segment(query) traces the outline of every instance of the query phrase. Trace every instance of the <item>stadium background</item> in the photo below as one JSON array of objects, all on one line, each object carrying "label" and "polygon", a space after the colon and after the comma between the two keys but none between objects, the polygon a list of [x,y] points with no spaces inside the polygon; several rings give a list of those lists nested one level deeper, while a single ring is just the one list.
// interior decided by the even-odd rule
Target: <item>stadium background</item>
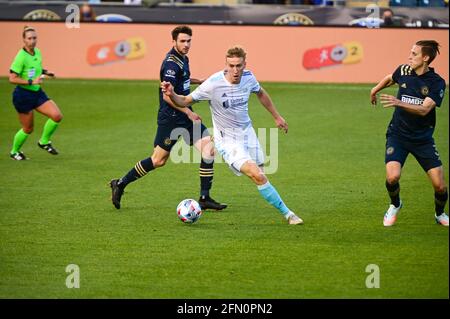
[{"label": "stadium background", "polygon": [[[186,4],[162,2],[150,7],[139,5],[121,5],[117,2],[110,2],[106,5],[91,5],[95,15],[88,20],[98,23],[82,23],[80,28],[70,28],[62,23],[38,23],[40,34],[40,45],[46,53],[45,62],[49,68],[56,68],[61,78],[159,79],[159,61],[166,51],[166,40],[170,41],[169,30],[177,23],[196,23],[194,44],[191,52],[191,67],[194,73],[204,76],[211,74],[223,63],[223,51],[232,44],[240,44],[245,46],[251,58],[249,66],[261,81],[291,82],[374,83],[386,73],[377,65],[384,60],[388,69],[395,69],[397,61],[403,61],[410,46],[418,37],[435,39],[448,48],[448,8],[435,6],[446,4],[442,0],[415,1],[421,7],[399,7],[398,4],[411,5],[414,1],[375,1],[379,7],[379,17],[366,10],[366,5],[375,3],[360,1],[334,1],[328,5],[282,5],[274,0],[277,5],[222,5],[218,2]],[[65,22],[71,11],[66,12],[67,4],[75,4],[79,2],[47,2],[45,7],[20,1],[0,3],[0,19],[48,20]],[[22,42],[18,35],[24,23],[1,21],[2,39],[0,50],[5,58],[0,60],[0,75],[7,76],[9,64]],[[441,56],[434,64],[448,84],[448,51],[444,49]],[[390,3],[400,23],[385,28],[382,15]],[[269,59],[275,59],[278,63],[265,63]],[[99,23],[99,21],[111,21],[117,23]],[[329,57],[321,60],[322,53]]]}]

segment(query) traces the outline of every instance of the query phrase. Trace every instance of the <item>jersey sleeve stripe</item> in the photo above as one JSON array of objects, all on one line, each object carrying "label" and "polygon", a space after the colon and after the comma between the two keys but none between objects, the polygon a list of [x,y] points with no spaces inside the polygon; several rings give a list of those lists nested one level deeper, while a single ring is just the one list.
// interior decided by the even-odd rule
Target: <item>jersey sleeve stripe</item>
[{"label": "jersey sleeve stripe", "polygon": [[184,62],[176,56],[174,55],[170,55],[170,57],[178,61],[179,63],[184,64]]}]

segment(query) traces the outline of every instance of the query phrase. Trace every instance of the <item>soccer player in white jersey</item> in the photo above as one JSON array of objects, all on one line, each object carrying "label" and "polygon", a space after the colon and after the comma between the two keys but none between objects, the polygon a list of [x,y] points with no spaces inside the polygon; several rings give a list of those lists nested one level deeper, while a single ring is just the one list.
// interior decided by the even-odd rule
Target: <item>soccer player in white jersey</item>
[{"label": "soccer player in white jersey", "polygon": [[278,112],[269,95],[260,85],[252,73],[246,69],[246,53],[244,49],[238,46],[234,46],[227,51],[225,69],[212,75],[193,92],[187,96],[179,95],[174,92],[173,87],[169,82],[161,82],[161,89],[177,106],[183,108],[203,100],[209,101],[213,121],[215,146],[224,159],[236,175],[246,174],[256,184],[260,194],[266,201],[279,210],[281,214],[285,217],[289,224],[303,224],[303,220],[294,213],[286,206],[275,188],[271,185],[263,171],[264,156],[248,113],[248,102],[251,93],[255,93],[261,103],[273,117],[278,128],[282,129],[287,133],[288,125]]}]

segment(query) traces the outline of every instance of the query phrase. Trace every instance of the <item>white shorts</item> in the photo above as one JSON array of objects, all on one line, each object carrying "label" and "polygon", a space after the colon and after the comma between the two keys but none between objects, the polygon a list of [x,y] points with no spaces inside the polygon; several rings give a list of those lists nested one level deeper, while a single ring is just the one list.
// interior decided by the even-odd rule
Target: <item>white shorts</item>
[{"label": "white shorts", "polygon": [[215,132],[214,142],[216,148],[230,168],[235,174],[239,176],[243,174],[240,171],[242,165],[248,161],[253,161],[259,166],[264,164],[265,158],[260,143],[252,126],[250,126],[243,131],[241,135],[237,136],[226,136],[228,135],[221,136],[221,132]]}]

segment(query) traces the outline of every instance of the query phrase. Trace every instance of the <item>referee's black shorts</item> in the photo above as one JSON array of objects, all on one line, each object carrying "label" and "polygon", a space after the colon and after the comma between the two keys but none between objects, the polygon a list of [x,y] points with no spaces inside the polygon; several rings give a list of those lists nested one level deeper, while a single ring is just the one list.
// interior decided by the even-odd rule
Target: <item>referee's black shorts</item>
[{"label": "referee's black shorts", "polygon": [[22,113],[28,113],[34,109],[40,106],[50,99],[48,97],[42,89],[40,89],[37,91],[33,91],[25,89],[17,85],[13,93],[13,103],[17,112]]}]

